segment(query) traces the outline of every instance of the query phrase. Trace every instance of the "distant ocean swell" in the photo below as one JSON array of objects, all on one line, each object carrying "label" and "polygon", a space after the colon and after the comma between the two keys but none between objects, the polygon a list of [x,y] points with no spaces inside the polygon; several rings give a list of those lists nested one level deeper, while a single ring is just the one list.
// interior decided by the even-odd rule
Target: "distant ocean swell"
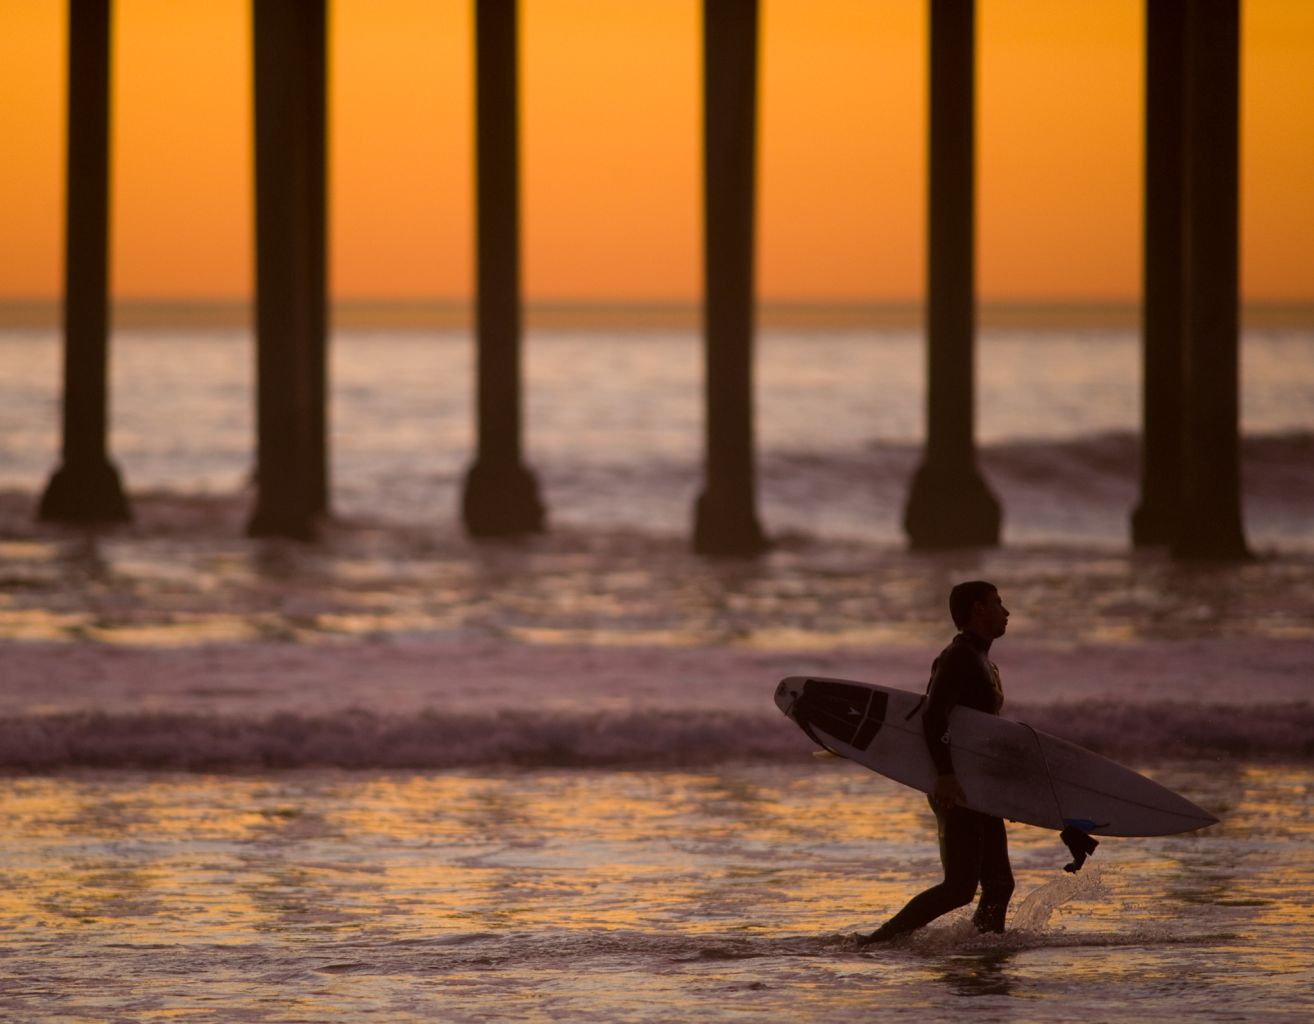
[{"label": "distant ocean swell", "polygon": [[[1140,440],[1131,432],[1108,432],[1076,438],[997,441],[980,445],[981,468],[1003,503],[1008,542],[1126,543],[1128,518],[1139,497]],[[763,521],[770,533],[819,539],[863,540],[884,544],[904,542],[901,524],[908,484],[923,453],[920,442],[887,438],[843,448],[764,446],[757,461]],[[584,450],[549,449],[531,456],[543,486],[552,528],[625,529],[666,535],[685,531],[703,473],[696,453],[618,450],[602,442]],[[1296,431],[1242,439],[1243,482],[1247,529],[1259,545],[1305,551],[1314,540],[1309,525],[1314,504],[1314,432]],[[345,458],[336,471],[335,508],[350,520],[407,524],[431,522],[457,508],[465,468],[463,460],[419,472],[410,460],[380,465]]]},{"label": "distant ocean swell", "polygon": [[[811,743],[782,716],[769,713],[681,713],[669,710],[464,714],[429,711],[404,716],[364,710],[346,710],[318,715],[279,713],[264,717],[152,712],[117,714],[90,712],[0,717],[0,770],[45,772],[79,768],[198,771],[317,768],[361,770],[532,768],[694,768],[729,762],[805,758]],[[1314,706],[1304,702],[1248,706],[1093,701],[1015,709],[1012,716],[1106,755],[1135,760],[1226,757],[1297,760],[1314,758]]]}]

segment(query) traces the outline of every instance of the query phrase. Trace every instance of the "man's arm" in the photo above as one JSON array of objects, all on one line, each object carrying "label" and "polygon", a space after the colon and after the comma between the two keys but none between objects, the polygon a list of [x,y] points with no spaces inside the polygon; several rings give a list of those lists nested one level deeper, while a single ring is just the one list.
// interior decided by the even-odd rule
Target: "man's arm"
[{"label": "man's arm", "polygon": [[938,658],[934,667],[922,718],[923,731],[927,748],[938,774],[953,774],[954,769],[949,744],[948,715],[958,703],[963,689],[964,675],[952,650]]},{"label": "man's arm", "polygon": [[934,666],[926,704],[922,717],[924,738],[937,773],[936,783],[931,793],[932,800],[938,805],[949,808],[964,802],[965,797],[955,775],[949,741],[949,714],[958,703],[964,686],[966,667],[957,651],[951,649],[939,658]]}]

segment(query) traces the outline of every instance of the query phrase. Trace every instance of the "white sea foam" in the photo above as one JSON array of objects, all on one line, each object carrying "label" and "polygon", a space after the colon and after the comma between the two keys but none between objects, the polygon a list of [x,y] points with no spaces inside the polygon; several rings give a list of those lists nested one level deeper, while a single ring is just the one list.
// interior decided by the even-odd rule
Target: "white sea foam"
[{"label": "white sea foam", "polygon": [[[86,712],[0,717],[0,769],[51,770],[86,767],[178,770],[334,768],[481,769],[513,767],[681,767],[804,758],[811,744],[779,714],[660,709],[590,712],[532,709],[456,714],[429,709],[403,715],[358,709],[316,714],[285,712],[263,716],[166,712]],[[1314,709],[1308,703],[1241,708],[1160,702],[1136,706],[1094,702],[1028,711],[1028,719],[1098,751],[1138,761],[1217,756],[1304,759],[1314,756]]]}]

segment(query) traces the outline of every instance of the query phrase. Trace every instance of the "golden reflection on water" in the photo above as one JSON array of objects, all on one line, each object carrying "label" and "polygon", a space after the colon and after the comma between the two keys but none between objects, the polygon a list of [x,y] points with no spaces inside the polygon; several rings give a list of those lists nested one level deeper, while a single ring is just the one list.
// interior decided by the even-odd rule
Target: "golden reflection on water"
[{"label": "golden reflection on water", "polygon": [[[523,780],[474,778],[457,775],[281,780],[192,776],[15,780],[2,803],[10,829],[3,848],[10,885],[0,897],[0,911],[9,921],[36,921],[44,930],[105,926],[131,941],[222,932],[340,928],[384,910],[391,928],[404,931],[537,926],[600,928],[684,927],[699,930],[746,926],[737,889],[757,886],[770,895],[777,869],[756,859],[772,845],[803,840],[806,832],[788,805],[748,784],[727,785],[713,776],[656,774],[605,776],[566,773]],[[826,838],[827,845],[861,834],[861,819],[854,815]],[[806,877],[789,886],[789,900],[809,900]],[[160,911],[165,906],[188,906],[185,918]],[[740,851],[728,863],[718,863],[728,844]]]},{"label": "golden reflection on water", "polygon": [[[378,914],[398,933],[496,927],[741,929],[763,933],[824,932],[877,918],[936,875],[930,816],[918,795],[837,764],[797,774],[737,769],[720,772],[541,772],[495,776],[298,773],[266,777],[131,775],[13,779],[0,804],[8,827],[3,847],[8,885],[0,897],[4,917],[58,929],[100,925],[144,936],[200,934],[220,920],[226,930],[372,927]],[[1093,863],[1116,870],[1123,899],[1154,915],[1153,900],[1221,909],[1252,926],[1307,928],[1314,896],[1314,840],[1309,773],[1301,767],[1249,765],[1237,775],[1240,791],[1218,832],[1151,840],[1105,840]],[[1020,876],[1056,867],[1064,857],[1049,832],[1014,826],[1010,836]],[[1087,910],[1075,927],[1115,928],[1125,906]],[[1172,780],[1199,787],[1199,769],[1189,769]],[[187,916],[160,909],[191,906]]]},{"label": "golden reflection on water", "polygon": [[[262,974],[265,996],[303,1018],[340,1019],[344,1006],[386,1008],[399,985],[470,994],[470,1008],[534,1006],[550,998],[571,1009],[658,1006],[669,1019],[701,1019],[733,997],[747,1015],[779,1020],[786,1004],[831,1013],[870,1012],[894,999],[944,1010],[941,999],[1020,1000],[1023,1020],[1050,1020],[1073,992],[1092,993],[1107,1009],[1138,992],[1199,1007],[1214,984],[1294,1005],[1309,980],[1314,890],[1314,777],[1304,765],[1156,765],[1155,775],[1212,807],[1230,802],[1222,825],[1189,836],[1106,841],[1040,933],[978,938],[961,915],[929,930],[909,948],[870,958],[843,945],[839,935],[871,927],[938,876],[931,817],[922,796],[843,763],[803,761],[789,766],[743,765],[703,771],[577,771],[397,773],[300,772],[254,776],[119,774],[13,778],[0,790],[0,865],[8,883],[0,892],[11,964],[31,950],[46,971],[68,958],[68,972],[126,957],[133,988],[171,986],[200,963],[230,1009],[248,1005],[248,968]],[[1068,858],[1052,832],[1016,826],[1009,831],[1020,904],[1027,894],[1069,879],[1059,867]],[[169,1016],[168,1000],[132,1019]]]},{"label": "golden reflection on water", "polygon": [[[4,603],[0,603],[0,635],[9,640],[26,641],[70,641],[75,639],[92,617],[85,613],[54,612],[45,609],[27,608],[6,608]],[[0,602],[12,602],[12,598],[0,597]]]},{"label": "golden reflection on water", "polygon": [[259,625],[248,616],[226,615],[207,615],[203,616],[176,616],[167,621],[136,625],[128,623],[108,623],[84,624],[79,631],[84,638],[109,644],[169,648],[191,647],[202,644],[221,642],[239,642],[257,640],[263,635]]}]

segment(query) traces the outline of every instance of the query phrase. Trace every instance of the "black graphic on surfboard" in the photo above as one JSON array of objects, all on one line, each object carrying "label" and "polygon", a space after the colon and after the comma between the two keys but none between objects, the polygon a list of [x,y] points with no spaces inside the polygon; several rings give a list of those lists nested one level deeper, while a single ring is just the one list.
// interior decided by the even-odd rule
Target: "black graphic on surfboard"
[{"label": "black graphic on surfboard", "polygon": [[807,680],[794,708],[793,718],[816,742],[821,743],[809,727],[814,727],[859,750],[866,751],[883,723],[889,696],[880,690],[835,680]]}]

